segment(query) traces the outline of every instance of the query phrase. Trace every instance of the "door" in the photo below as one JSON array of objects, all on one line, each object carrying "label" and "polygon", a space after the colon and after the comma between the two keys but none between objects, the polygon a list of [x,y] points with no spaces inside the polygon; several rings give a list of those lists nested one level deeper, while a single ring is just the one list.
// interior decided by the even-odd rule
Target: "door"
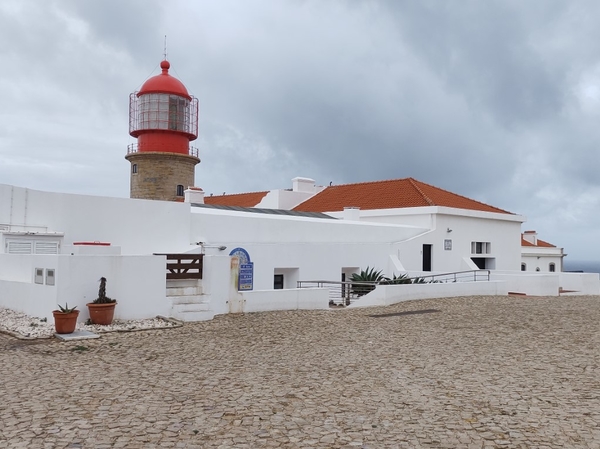
[{"label": "door", "polygon": [[432,245],[430,244],[423,244],[422,255],[422,271],[426,271],[427,272],[431,271],[432,265],[431,261],[432,262],[431,258],[432,254]]}]

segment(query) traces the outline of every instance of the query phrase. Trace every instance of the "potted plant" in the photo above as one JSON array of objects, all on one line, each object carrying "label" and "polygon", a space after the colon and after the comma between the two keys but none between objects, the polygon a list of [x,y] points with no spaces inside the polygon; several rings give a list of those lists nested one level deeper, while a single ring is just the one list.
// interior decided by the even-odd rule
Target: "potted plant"
[{"label": "potted plant", "polygon": [[110,325],[113,319],[114,311],[117,301],[106,296],[106,278],[101,276],[98,297],[91,303],[87,304],[90,316],[90,319],[93,324],[106,325]]},{"label": "potted plant", "polygon": [[53,313],[55,325],[55,329],[56,333],[61,334],[66,334],[73,333],[76,327],[77,319],[79,314],[79,310],[75,310],[77,306],[69,308],[67,303],[65,303],[65,306],[58,305],[59,310],[54,310]]}]

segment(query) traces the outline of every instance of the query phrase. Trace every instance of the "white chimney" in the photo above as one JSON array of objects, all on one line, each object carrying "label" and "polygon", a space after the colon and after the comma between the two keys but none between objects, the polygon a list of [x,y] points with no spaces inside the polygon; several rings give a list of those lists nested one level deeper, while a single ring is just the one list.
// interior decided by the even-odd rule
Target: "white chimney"
[{"label": "white chimney", "polygon": [[358,207],[344,207],[343,214],[343,218],[344,220],[355,221],[360,221],[360,208]]},{"label": "white chimney", "polygon": [[315,180],[309,178],[297,177],[292,179],[293,187],[293,192],[315,193]]},{"label": "white chimney", "polygon": [[533,230],[531,231],[524,231],[523,235],[523,239],[528,242],[536,246],[537,246],[537,232]]},{"label": "white chimney", "polygon": [[201,188],[197,187],[190,187],[184,191],[184,202],[189,203],[193,203],[204,204],[204,197],[205,193]]}]

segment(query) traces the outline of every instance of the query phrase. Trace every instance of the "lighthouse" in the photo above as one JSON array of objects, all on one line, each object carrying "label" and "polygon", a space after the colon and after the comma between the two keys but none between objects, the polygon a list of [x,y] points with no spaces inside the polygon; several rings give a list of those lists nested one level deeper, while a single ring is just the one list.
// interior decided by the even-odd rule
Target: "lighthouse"
[{"label": "lighthouse", "polygon": [[130,198],[175,201],[183,201],[185,189],[194,185],[195,166],[200,162],[197,149],[189,145],[198,135],[198,100],[190,95],[183,83],[169,74],[170,63],[165,59],[160,64],[162,73],[148,79],[142,86],[140,90],[130,95],[129,127],[130,135],[137,138],[137,143],[128,146],[126,158],[131,164],[130,179]]}]

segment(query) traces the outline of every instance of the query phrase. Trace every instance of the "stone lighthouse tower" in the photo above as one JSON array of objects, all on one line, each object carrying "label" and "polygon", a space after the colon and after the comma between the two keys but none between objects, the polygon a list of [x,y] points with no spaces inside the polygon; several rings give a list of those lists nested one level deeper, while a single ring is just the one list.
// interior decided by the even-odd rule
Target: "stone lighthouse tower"
[{"label": "stone lighthouse tower", "polygon": [[190,142],[198,137],[198,100],[189,95],[185,86],[177,79],[168,73],[171,64],[164,59],[160,65],[162,73],[147,80],[138,92],[130,94],[129,132],[131,136],[137,138],[137,143],[129,145],[126,159],[131,163],[130,186],[130,198],[176,201],[183,200],[185,189],[194,185],[194,173],[196,164],[200,162],[197,149],[190,146]]}]

